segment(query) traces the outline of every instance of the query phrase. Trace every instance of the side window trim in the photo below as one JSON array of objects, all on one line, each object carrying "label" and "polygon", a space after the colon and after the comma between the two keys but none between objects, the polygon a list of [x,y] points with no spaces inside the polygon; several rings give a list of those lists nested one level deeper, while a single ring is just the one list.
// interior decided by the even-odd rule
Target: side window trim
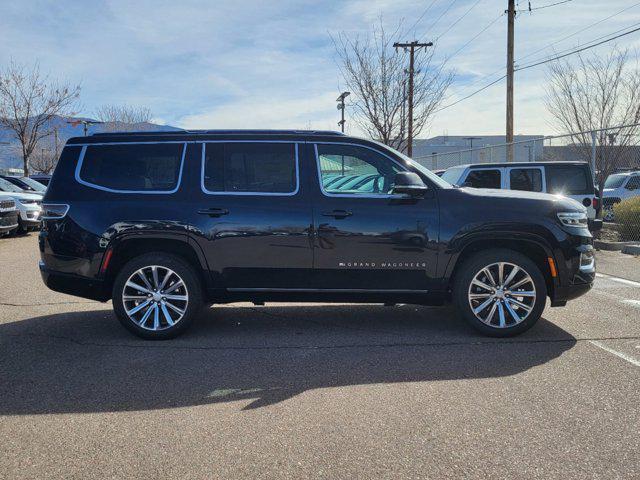
[{"label": "side window trim", "polygon": [[[174,194],[179,190],[181,185],[184,165],[187,145],[187,142],[168,142],[119,142],[107,143],[81,144],[82,148],[78,160],[75,171],[75,180],[81,184],[95,189],[112,193],[125,194],[150,194],[154,195],[161,194]],[[87,148],[91,146],[127,145],[144,145],[146,144],[182,144],[183,148],[181,158],[179,173],[175,188],[171,190],[128,190],[114,189],[100,185],[85,181],[80,177],[80,173],[84,160]]]},{"label": "side window trim", "polygon": [[[298,194],[300,189],[299,149],[299,141],[281,140],[213,140],[209,141],[196,142],[202,144],[201,155],[201,165],[200,184],[202,192],[208,195],[223,195],[246,196],[294,196]],[[269,143],[294,144],[294,150],[296,177],[296,186],[294,191],[285,193],[281,192],[238,192],[212,191],[208,190],[205,185],[205,163],[206,153],[205,155],[206,145],[210,143],[212,144],[221,143]]]},{"label": "side window trim", "polygon": [[325,191],[322,181],[322,174],[318,150],[318,145],[342,145],[359,147],[371,150],[387,158],[400,167],[402,171],[409,171],[406,165],[402,164],[388,155],[375,148],[365,145],[355,143],[335,142],[313,142],[316,163],[318,182],[320,189],[323,195],[328,197],[349,198],[355,199],[358,198],[398,198],[402,195],[392,194],[336,194]]}]

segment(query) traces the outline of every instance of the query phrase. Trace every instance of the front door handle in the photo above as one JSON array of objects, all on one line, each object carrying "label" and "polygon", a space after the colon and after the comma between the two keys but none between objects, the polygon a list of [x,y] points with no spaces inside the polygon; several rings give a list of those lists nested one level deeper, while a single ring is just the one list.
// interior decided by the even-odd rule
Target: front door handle
[{"label": "front door handle", "polygon": [[326,216],[333,217],[337,219],[343,219],[347,217],[352,215],[352,212],[344,210],[333,210],[332,212],[328,212],[322,213],[322,216]]},{"label": "front door handle", "polygon": [[221,217],[221,216],[229,214],[229,210],[222,208],[204,208],[206,209],[202,209],[198,210],[198,213],[203,215],[207,215],[211,217]]}]

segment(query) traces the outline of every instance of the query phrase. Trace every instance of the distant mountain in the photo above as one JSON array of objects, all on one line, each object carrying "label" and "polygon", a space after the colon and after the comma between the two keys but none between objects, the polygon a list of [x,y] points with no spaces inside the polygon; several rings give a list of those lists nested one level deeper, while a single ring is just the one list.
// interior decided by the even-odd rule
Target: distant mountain
[{"label": "distant mountain", "polygon": [[[22,168],[22,162],[20,145],[10,130],[0,126],[0,169],[13,168]],[[59,143],[62,147],[70,137],[84,136],[84,127],[81,122],[75,126],[67,122],[87,120],[94,121],[93,119],[86,117],[64,117],[56,116],[45,126],[46,130],[52,131],[57,128]],[[142,123],[144,124],[118,125],[117,131],[175,131],[180,129],[172,126],[149,123]],[[88,135],[106,131],[112,129],[112,125],[100,124],[88,125]],[[49,138],[42,141],[44,148],[54,150],[54,135],[52,134]]]}]

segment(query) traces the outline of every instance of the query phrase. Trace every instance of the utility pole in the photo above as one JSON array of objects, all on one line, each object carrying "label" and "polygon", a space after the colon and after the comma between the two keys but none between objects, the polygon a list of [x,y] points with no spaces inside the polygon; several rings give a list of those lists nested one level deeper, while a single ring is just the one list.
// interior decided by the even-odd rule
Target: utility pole
[{"label": "utility pole", "polygon": [[346,91],[341,93],[339,97],[335,100],[340,103],[338,103],[337,107],[341,112],[341,119],[338,123],[338,124],[341,128],[341,130],[344,134],[346,121],[345,118],[345,98],[350,95],[350,92]]},{"label": "utility pole", "polygon": [[100,124],[104,122],[102,122],[90,120],[75,120],[71,121],[67,121],[66,123],[71,125],[75,127],[76,126],[80,124],[84,125],[83,126],[84,136],[87,136],[88,130],[88,126],[91,125]]},{"label": "utility pole", "polygon": [[424,48],[433,46],[433,42],[421,43],[415,40],[411,42],[401,43],[396,42],[392,45],[396,48],[401,48],[408,49],[410,54],[409,75],[408,99],[407,144],[407,154],[410,158],[412,155],[413,131],[413,109],[414,73],[414,58],[416,49]]},{"label": "utility pole", "polygon": [[514,156],[513,144],[514,136],[514,47],[514,24],[516,14],[515,7],[515,0],[509,0],[507,13],[508,19],[507,50],[507,79],[506,112],[506,132],[507,154],[507,161],[512,163]]}]

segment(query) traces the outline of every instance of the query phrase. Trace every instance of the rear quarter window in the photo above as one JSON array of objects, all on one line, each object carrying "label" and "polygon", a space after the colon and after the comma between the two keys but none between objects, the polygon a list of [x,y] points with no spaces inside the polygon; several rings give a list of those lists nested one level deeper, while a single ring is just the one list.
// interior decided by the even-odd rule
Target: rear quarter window
[{"label": "rear quarter window", "polygon": [[594,185],[587,167],[580,165],[546,165],[545,170],[547,193],[570,195],[589,195],[594,194]]},{"label": "rear quarter window", "polygon": [[163,144],[127,144],[105,145],[89,145],[81,158],[77,177],[80,182],[92,187],[115,192],[148,192],[172,193],[177,190],[181,175],[183,155],[185,143],[165,143]]}]

